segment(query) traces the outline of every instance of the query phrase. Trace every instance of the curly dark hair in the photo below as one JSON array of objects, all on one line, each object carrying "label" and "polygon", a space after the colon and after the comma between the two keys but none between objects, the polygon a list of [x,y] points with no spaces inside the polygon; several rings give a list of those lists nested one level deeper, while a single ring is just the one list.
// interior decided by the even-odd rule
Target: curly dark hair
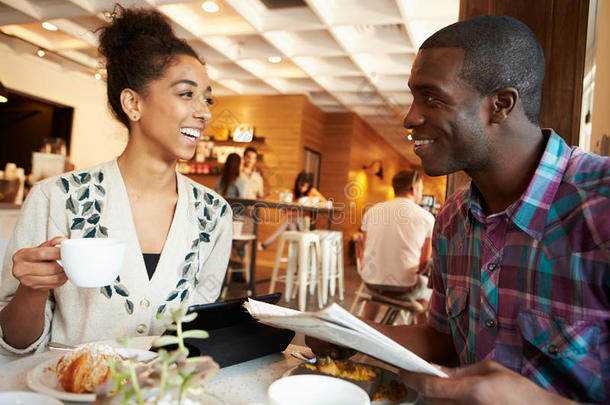
[{"label": "curly dark hair", "polygon": [[174,32],[168,19],[159,12],[153,9],[125,8],[116,3],[110,17],[110,22],[99,29],[99,53],[104,56],[106,62],[107,76],[107,94],[109,103],[116,118],[129,128],[129,119],[121,107],[120,94],[126,88],[132,89],[142,95],[146,95],[147,87],[150,82],[163,76],[164,72],[175,56],[180,55],[188,55],[200,60],[198,55],[186,41],[177,37]]},{"label": "curly dark hair", "polygon": [[458,22],[441,29],[431,36],[421,45],[420,49],[426,49],[446,47],[455,47],[465,50],[465,57],[460,74],[462,79],[476,89],[484,96],[502,87],[514,87],[518,91],[525,114],[531,123],[538,124],[545,70],[545,61],[542,48],[534,33],[523,23],[517,19],[501,15],[486,15]]}]

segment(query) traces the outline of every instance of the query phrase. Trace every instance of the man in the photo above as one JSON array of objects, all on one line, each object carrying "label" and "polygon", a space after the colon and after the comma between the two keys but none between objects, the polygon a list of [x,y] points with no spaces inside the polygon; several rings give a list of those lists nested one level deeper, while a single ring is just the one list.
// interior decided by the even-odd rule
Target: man
[{"label": "man", "polygon": [[[420,274],[427,269],[431,255],[431,241],[434,218],[430,213],[418,205],[422,197],[423,181],[419,172],[403,170],[397,173],[392,179],[392,184],[395,194],[395,199],[377,204],[367,211],[362,220],[362,229],[364,233],[365,244],[361,277],[371,292],[393,298],[407,300],[413,299],[428,300],[431,292],[427,287],[428,278]],[[368,302],[365,308],[364,319],[375,320],[379,309],[379,305]]]},{"label": "man", "polygon": [[544,71],[544,55],[533,33],[521,22],[505,16],[484,16],[447,26],[422,43],[408,80],[414,99],[403,124],[414,130],[415,152],[421,159],[424,171],[430,175],[442,175],[464,170],[473,179],[470,185],[450,197],[437,217],[433,237],[433,291],[429,324],[420,326],[378,327],[381,331],[429,361],[448,365],[458,360],[462,367],[448,370],[449,379],[402,372],[402,379],[432,403],[540,403],[610,402],[610,160],[568,146],[555,132],[541,129],[538,120]]},{"label": "man", "polygon": [[256,164],[258,155],[256,150],[252,147],[247,147],[244,152],[243,167],[242,166],[241,177],[246,181],[246,187],[245,198],[250,199],[257,199],[264,196],[263,179],[260,173],[255,166]]}]

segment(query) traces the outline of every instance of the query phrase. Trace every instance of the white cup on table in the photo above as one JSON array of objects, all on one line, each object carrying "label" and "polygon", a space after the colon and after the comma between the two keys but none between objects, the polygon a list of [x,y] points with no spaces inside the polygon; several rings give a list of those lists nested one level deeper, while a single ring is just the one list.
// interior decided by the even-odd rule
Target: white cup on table
[{"label": "white cup on table", "polygon": [[61,260],[57,261],[63,268],[69,280],[78,287],[101,287],[111,284],[119,274],[122,267],[126,248],[126,244],[116,239],[108,238],[84,238],[80,239],[66,239],[59,245],[61,253]]},{"label": "white cup on table", "polygon": [[336,405],[340,404],[361,405],[370,405],[370,399],[367,393],[360,387],[350,382],[329,376],[305,374],[301,375],[294,375],[281,378],[270,385],[267,392],[268,394],[269,405]]}]

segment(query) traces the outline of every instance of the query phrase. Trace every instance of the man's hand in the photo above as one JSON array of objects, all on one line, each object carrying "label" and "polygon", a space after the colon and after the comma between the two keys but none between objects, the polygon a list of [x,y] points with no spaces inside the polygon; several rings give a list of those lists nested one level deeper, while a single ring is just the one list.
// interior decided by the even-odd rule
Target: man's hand
[{"label": "man's hand", "polygon": [[546,391],[526,378],[493,361],[488,360],[463,367],[443,370],[450,376],[446,379],[424,374],[401,371],[400,376],[403,382],[418,392],[430,405],[439,404],[497,405],[530,404],[542,405],[547,404],[560,405],[576,403]]},{"label": "man's hand", "polygon": [[333,359],[338,360],[346,359],[352,356],[358,352],[354,350],[343,346],[335,345],[331,343],[314,338],[310,336],[305,336],[305,343],[312,351],[316,356],[322,358],[327,356]]}]

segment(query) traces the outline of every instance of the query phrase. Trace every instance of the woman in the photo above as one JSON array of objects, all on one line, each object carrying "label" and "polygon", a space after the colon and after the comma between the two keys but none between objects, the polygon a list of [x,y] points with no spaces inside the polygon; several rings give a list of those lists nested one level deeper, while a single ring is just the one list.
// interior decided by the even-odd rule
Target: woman
[{"label": "woman", "polygon": [[[94,167],[51,178],[35,185],[23,207],[21,216],[7,250],[0,287],[0,325],[2,329],[0,347],[14,354],[42,350],[49,339],[73,344],[132,335],[156,335],[163,332],[165,326],[154,316],[183,302],[198,303],[213,302],[218,297],[228,260],[232,239],[231,211],[223,197],[175,172],[177,159],[190,159],[194,155],[198,139],[210,121],[210,84],[204,65],[190,46],[183,40],[177,38],[166,18],[156,11],[140,9],[126,9],[116,6],[110,23],[101,29],[99,52],[106,58],[108,100],[115,117],[127,127],[129,136],[125,150],[118,158]],[[68,282],[62,267],[54,261],[60,258],[60,249],[55,247],[63,238],[112,237],[126,242],[127,250],[122,271],[113,284],[99,289],[82,289]]]},{"label": "woman", "polygon": [[227,158],[224,166],[222,175],[215,187],[215,191],[226,197],[232,197],[245,198],[246,182],[240,175],[241,157],[235,153],[230,153]]},{"label": "woman", "polygon": [[[305,197],[310,198],[309,204],[311,204],[313,198],[317,198],[319,202],[324,202],[328,200],[312,185],[313,181],[313,174],[302,171],[296,177],[293,192],[294,200],[298,202]],[[258,244],[258,249],[263,250],[270,246],[285,230],[296,230],[296,218],[290,211],[287,215],[286,219],[270,237],[265,241]]]}]

